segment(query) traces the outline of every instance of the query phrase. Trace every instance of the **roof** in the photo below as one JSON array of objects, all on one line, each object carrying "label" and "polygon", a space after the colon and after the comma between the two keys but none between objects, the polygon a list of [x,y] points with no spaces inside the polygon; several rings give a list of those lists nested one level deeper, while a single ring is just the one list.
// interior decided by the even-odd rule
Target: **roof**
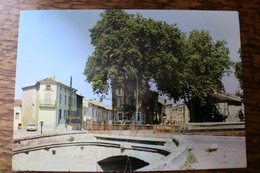
[{"label": "roof", "polygon": [[218,94],[213,94],[213,97],[219,102],[237,102],[241,103],[242,101],[243,100],[239,97],[233,94],[223,93],[216,93]]},{"label": "roof", "polygon": [[14,101],[15,106],[22,106],[22,100],[20,99],[15,99],[15,103]]},{"label": "roof", "polygon": [[108,110],[112,110],[112,107],[104,104],[103,103],[98,101],[94,99],[90,99],[89,101],[88,99],[88,102],[93,104],[94,105],[99,106],[97,107],[101,107]]},{"label": "roof", "polygon": [[36,84],[23,87],[21,88],[24,89],[31,88],[36,86],[38,84],[57,84],[61,85],[66,88],[71,88],[73,90],[78,91],[74,88],[72,88],[58,81],[51,77],[47,77],[49,78],[46,78],[36,82]]},{"label": "roof", "polygon": [[37,82],[42,83],[47,83],[45,84],[55,83],[53,84],[60,83],[54,79],[55,78],[50,77],[43,79]]}]

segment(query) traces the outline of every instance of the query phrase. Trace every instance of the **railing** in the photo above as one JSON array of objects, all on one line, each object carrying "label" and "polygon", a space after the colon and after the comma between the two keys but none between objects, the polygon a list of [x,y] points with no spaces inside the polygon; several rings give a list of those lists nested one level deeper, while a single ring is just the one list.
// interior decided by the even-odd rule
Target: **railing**
[{"label": "railing", "polygon": [[178,133],[182,132],[181,127],[180,125],[143,125],[123,124],[112,124],[94,123],[86,123],[86,130],[91,133],[102,133],[102,134],[106,133],[111,134],[111,133],[116,134],[123,135],[121,134],[130,135],[135,135],[138,133],[143,135],[143,136],[151,134],[167,133],[172,134]]},{"label": "railing", "polygon": [[209,131],[238,131],[245,130],[245,122],[214,122],[212,123],[188,123],[187,126],[187,131],[192,132]]},{"label": "railing", "polygon": [[55,107],[56,105],[56,101],[54,100],[40,100],[39,105],[41,107]]},{"label": "railing", "polygon": [[153,125],[144,125],[122,124],[113,124],[91,123],[86,123],[86,130],[90,133],[106,134],[121,135],[139,136],[143,137],[148,136],[164,137],[171,136],[177,134],[187,134],[187,135],[191,134],[200,135],[233,136],[244,136],[244,123],[228,123],[222,122],[224,123],[197,123],[179,124],[175,124]]}]

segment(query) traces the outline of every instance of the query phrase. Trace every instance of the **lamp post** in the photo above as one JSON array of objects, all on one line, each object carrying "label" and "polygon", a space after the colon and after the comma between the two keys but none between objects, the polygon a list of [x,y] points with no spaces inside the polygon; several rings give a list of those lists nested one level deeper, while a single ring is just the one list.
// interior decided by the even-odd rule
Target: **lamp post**
[{"label": "lamp post", "polygon": [[41,129],[41,136],[42,134],[43,121],[40,121]]}]

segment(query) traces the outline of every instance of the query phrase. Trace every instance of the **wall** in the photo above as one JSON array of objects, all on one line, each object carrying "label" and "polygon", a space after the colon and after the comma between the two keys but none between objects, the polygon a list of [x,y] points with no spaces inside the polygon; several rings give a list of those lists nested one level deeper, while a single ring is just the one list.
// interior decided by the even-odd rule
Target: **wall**
[{"label": "wall", "polygon": [[14,130],[18,130],[18,124],[22,124],[22,107],[20,106],[15,106],[14,109],[14,121],[13,128]]},{"label": "wall", "polygon": [[36,87],[32,87],[28,89],[26,89],[23,91],[22,100],[22,124],[23,124],[22,128],[25,129],[26,129],[27,125],[31,123],[36,125],[36,127],[38,123],[37,112],[37,103],[36,92]]}]

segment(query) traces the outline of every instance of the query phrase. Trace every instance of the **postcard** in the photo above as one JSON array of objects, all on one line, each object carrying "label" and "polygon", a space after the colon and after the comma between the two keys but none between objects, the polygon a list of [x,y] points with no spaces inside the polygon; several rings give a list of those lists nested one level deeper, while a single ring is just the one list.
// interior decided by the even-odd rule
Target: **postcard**
[{"label": "postcard", "polygon": [[241,75],[240,36],[238,12],[234,11],[163,10],[130,10],[111,9],[107,10],[39,10],[21,11],[20,16],[17,61],[13,133],[13,147],[12,170],[17,171],[35,171],[126,172],[238,168],[246,168],[245,114],[243,100],[243,83]]}]

